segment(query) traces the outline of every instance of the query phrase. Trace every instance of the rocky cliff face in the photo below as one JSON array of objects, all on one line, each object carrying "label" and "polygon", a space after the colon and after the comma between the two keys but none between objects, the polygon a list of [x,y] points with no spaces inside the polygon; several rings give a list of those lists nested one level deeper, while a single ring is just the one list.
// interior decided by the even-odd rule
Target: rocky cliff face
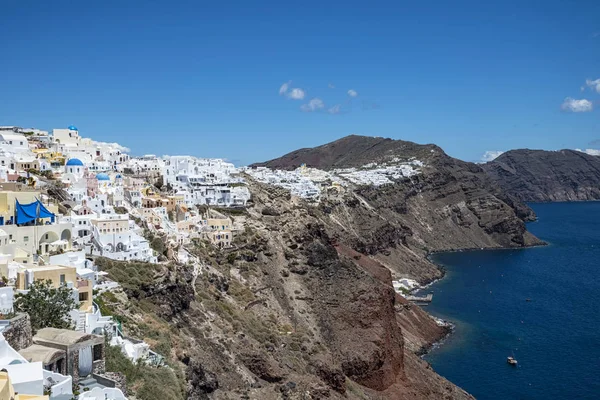
[{"label": "rocky cliff face", "polygon": [[[122,278],[133,275],[137,279],[129,282],[115,311],[124,317],[128,331],[149,341],[182,370],[188,399],[438,399],[442,398],[465,399],[471,396],[438,375],[418,355],[448,332],[419,307],[411,304],[395,293],[391,285],[393,277],[410,277],[425,283],[443,275],[426,257],[429,252],[462,248],[520,247],[540,243],[525,230],[523,219],[531,212],[515,198],[502,194],[477,165],[452,159],[436,147],[379,139],[352,137],[336,144],[334,153],[302,151],[293,163],[309,159],[322,168],[357,166],[361,163],[418,157],[425,165],[419,174],[379,187],[350,185],[324,192],[319,203],[308,203],[283,189],[248,180],[253,202],[246,212],[232,217],[246,229],[236,234],[233,249],[217,250],[205,243],[188,248],[196,257],[145,275],[128,271]],[[294,166],[286,161],[273,161],[271,165]],[[115,268],[108,273],[118,276],[124,268]]]},{"label": "rocky cliff face", "polygon": [[[436,374],[415,353],[445,334],[425,312],[396,295],[391,285],[391,271],[369,255],[358,252],[342,242],[343,238],[327,214],[297,198],[292,199],[285,190],[251,183],[254,204],[245,215],[233,217],[248,228],[235,239],[235,248],[218,252],[208,245],[190,249],[198,258],[184,264],[155,269],[152,284],[143,278],[138,288],[128,282],[118,305],[113,305],[127,332],[159,346],[160,352],[186,373],[187,399],[360,399],[371,398],[408,399],[471,398],[468,394]],[[126,265],[115,264],[108,272],[117,275]],[[160,337],[169,335],[168,346],[162,346]],[[149,266],[139,262],[140,269]]]},{"label": "rocky cliff face", "polygon": [[533,202],[564,201],[595,200],[600,199],[600,157],[572,150],[551,151],[533,150],[510,150],[494,160],[483,165],[483,167],[493,181],[507,193],[522,201]]}]

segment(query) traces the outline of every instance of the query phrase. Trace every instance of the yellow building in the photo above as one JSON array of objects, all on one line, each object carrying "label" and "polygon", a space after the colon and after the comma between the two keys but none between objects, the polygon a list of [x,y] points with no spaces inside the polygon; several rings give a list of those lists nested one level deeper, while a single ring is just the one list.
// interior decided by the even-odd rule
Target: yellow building
[{"label": "yellow building", "polygon": [[[22,191],[0,191],[0,227],[8,236],[8,243],[0,242],[0,253],[15,254],[18,247],[30,254],[38,254],[43,255],[54,251],[69,250],[72,245],[71,233],[73,225],[69,222],[55,222],[57,218],[58,208],[55,204],[44,204],[39,201],[41,197],[39,191]],[[18,200],[21,207],[17,207]]]},{"label": "yellow building", "polygon": [[0,371],[0,400],[48,400],[50,396],[42,395],[18,394],[15,394],[15,391],[10,379],[8,372]]},{"label": "yellow building", "polygon": [[[24,191],[0,191],[0,225],[8,224],[11,221],[15,222],[15,205],[17,200],[22,204],[30,204],[41,198],[41,192],[32,190],[31,191],[28,190]],[[58,206],[51,204],[43,204],[47,209],[54,214],[58,214]],[[43,224],[50,222],[50,218],[40,218],[40,222]]]},{"label": "yellow building", "polygon": [[32,282],[42,280],[51,280],[53,287],[57,288],[61,285],[72,285],[73,289],[77,291],[79,303],[79,309],[86,312],[92,308],[93,297],[93,289],[92,282],[88,280],[80,279],[77,276],[76,268],[69,266],[52,265],[46,266],[33,265],[22,271],[17,272],[17,279],[15,285],[15,289],[20,290],[27,290]]}]

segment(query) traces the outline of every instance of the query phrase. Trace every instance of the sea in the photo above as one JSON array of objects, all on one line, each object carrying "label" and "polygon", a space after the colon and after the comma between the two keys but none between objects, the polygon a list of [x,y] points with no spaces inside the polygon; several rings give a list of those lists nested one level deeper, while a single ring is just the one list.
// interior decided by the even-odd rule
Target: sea
[{"label": "sea", "polygon": [[[436,254],[431,258],[446,269],[446,277],[425,289],[421,293],[433,292],[433,302],[426,308],[430,313],[453,323],[455,327],[451,335],[424,357],[438,373],[480,399],[600,399],[600,202],[530,204],[538,216],[538,221],[528,224],[528,230],[546,242],[547,246],[516,250],[493,250],[471,251]],[[507,363],[508,355],[516,358],[519,366],[513,367]]]}]

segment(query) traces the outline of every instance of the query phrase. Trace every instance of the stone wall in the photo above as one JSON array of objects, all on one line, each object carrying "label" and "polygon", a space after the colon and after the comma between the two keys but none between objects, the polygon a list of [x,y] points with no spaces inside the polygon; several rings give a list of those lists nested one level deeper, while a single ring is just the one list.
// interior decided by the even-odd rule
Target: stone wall
[{"label": "stone wall", "polygon": [[92,372],[98,374],[103,374],[101,373],[105,372],[105,360],[103,359],[95,361],[93,361],[93,363]]},{"label": "stone wall", "polygon": [[32,331],[29,314],[18,314],[17,316],[8,321],[9,325],[2,333],[7,341],[14,350],[18,351],[33,345],[32,335]]},{"label": "stone wall", "polygon": [[124,374],[119,372],[106,372],[102,374],[93,374],[93,376],[97,381],[99,383],[105,386],[109,387],[113,387],[121,390],[125,396],[127,393],[127,389],[126,378]]},{"label": "stone wall", "polygon": [[78,385],[79,383],[80,378],[79,373],[79,351],[74,351],[72,352],[67,354],[69,368],[68,371],[72,378],[73,385]]}]

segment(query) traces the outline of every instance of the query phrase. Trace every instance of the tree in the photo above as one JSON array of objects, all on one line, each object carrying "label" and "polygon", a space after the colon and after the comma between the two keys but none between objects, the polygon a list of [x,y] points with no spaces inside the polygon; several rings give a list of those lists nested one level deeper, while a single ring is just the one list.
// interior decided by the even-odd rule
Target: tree
[{"label": "tree", "polygon": [[18,293],[15,297],[15,301],[14,305],[15,311],[24,312],[29,314],[33,331],[48,327],[61,328],[71,328],[71,322],[69,318],[69,313],[78,306],[72,295],[72,290],[64,285],[54,288],[51,280],[39,280],[32,283],[27,294]]}]

